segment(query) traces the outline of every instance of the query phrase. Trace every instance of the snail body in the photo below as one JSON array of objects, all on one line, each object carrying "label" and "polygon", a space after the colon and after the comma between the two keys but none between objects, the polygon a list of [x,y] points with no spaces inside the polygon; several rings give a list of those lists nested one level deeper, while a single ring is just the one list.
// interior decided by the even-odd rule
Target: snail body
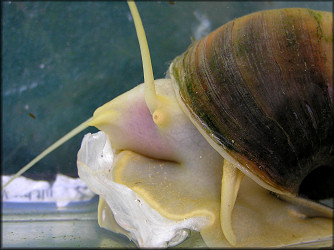
[{"label": "snail body", "polygon": [[[123,234],[142,247],[164,247],[177,245],[189,236],[188,229],[199,231],[206,244],[213,247],[229,246],[283,246],[321,239],[327,245],[332,244],[332,209],[297,196],[303,179],[316,168],[323,165],[333,167],[333,123],[332,38],[332,13],[302,9],[286,9],[258,12],[229,22],[199,41],[193,43],[186,52],[173,61],[169,69],[170,78],[153,80],[153,73],[148,70],[150,62],[148,51],[142,51],[145,82],[98,108],[91,119],[77,129],[73,134],[80,132],[88,125],[97,127],[102,132],[85,135],[77,159],[79,177],[100,197],[98,212],[98,222],[101,227]],[[144,36],[137,26],[140,47],[145,47]],[[131,10],[136,24],[138,19]]]},{"label": "snail body", "polygon": [[[99,220],[100,226],[118,232],[123,228],[130,231],[126,235],[141,246],[166,246],[167,239],[173,243],[182,241],[186,234],[180,227],[179,223],[194,219],[193,226],[187,227],[201,232],[204,241],[210,246],[275,246],[311,240],[315,237],[325,237],[331,234],[332,216],[331,209],[296,196],[301,182],[313,169],[323,164],[332,165],[333,131],[332,62],[331,13],[299,9],[283,9],[255,13],[228,23],[190,46],[187,51],[173,61],[169,70],[170,79],[154,80],[146,66],[150,63],[138,23],[134,17],[143,57],[145,83],[131,90],[97,109],[88,124],[96,127],[107,134],[113,149],[101,148],[104,156],[107,152],[115,159],[111,168],[106,169],[92,148],[104,146],[106,137],[86,135],[78,155],[79,176],[101,196],[99,218],[106,214],[117,214],[117,218]],[[134,201],[117,200],[109,195],[116,193],[114,183],[126,186],[130,196],[139,195],[140,205],[147,204],[165,218],[172,220],[167,223],[173,225],[169,230],[177,233],[171,237],[157,231],[148,232],[156,223],[143,208],[129,208]],[[141,219],[128,219],[128,212],[120,213],[119,204],[128,203],[123,210],[135,210],[134,214],[140,214],[147,225],[147,230],[137,226]],[[314,236],[314,221],[300,222],[299,217],[319,217],[319,223],[323,226]],[[259,213],[256,220],[245,225],[242,218],[249,218]],[[291,221],[282,228],[276,226],[280,214],[282,221]],[[285,233],[293,225],[300,235]],[[107,180],[102,179],[102,169],[111,173]],[[282,201],[278,202],[268,191],[277,193]],[[86,170],[88,164],[99,171],[91,173]],[[258,234],[250,235],[259,225]],[[268,230],[275,232],[272,236],[267,235]],[[159,243],[151,243],[158,238],[162,239]],[[254,181],[263,187],[254,186]],[[244,207],[251,209],[243,212]]]}]

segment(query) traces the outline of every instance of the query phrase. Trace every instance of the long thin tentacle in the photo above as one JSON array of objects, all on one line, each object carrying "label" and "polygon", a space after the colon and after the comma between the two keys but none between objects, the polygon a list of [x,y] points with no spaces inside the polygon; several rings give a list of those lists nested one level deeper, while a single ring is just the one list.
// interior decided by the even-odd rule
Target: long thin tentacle
[{"label": "long thin tentacle", "polygon": [[91,117],[86,121],[81,124],[75,128],[58,140],[46,149],[31,161],[17,172],[2,188],[2,190],[6,188],[11,182],[28,170],[38,162],[46,156],[57,148],[76,135],[88,127],[87,123],[93,118]]},{"label": "long thin tentacle", "polygon": [[128,3],[134,22],[139,43],[141,52],[143,68],[144,73],[145,93],[145,101],[152,115],[157,107],[157,99],[154,81],[153,71],[151,61],[150,54],[146,37],[144,29],[138,10],[134,1],[128,1]]},{"label": "long thin tentacle", "polygon": [[244,175],[242,172],[231,163],[224,159],[221,196],[221,224],[223,232],[226,238],[231,245],[236,245],[236,238],[233,231],[232,226],[232,213],[234,205],[236,200],[240,185]]}]

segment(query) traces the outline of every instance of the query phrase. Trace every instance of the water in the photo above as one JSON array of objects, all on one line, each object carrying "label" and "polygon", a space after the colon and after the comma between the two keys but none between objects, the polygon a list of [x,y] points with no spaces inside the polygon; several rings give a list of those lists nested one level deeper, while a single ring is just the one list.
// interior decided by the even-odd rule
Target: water
[{"label": "water", "polygon": [[[2,30],[3,32],[2,83],[2,174],[10,175],[16,172],[34,157],[64,134],[91,116],[96,108],[135,86],[143,81],[141,59],[134,27],[127,4],[123,2],[54,2],[3,2]],[[332,2],[223,2],[176,2],[172,4],[168,2],[139,2],[138,6],[148,38],[155,78],[163,78],[171,60],[186,50],[191,41],[234,18],[259,10],[288,7],[306,7],[323,10],[332,10]],[[57,172],[77,178],[76,155],[84,134],[97,131],[93,127],[80,134],[48,156],[24,175],[31,178],[55,181]],[[8,222],[12,227],[6,227],[6,238],[13,241],[14,246],[21,246],[17,239],[18,232],[28,232],[29,225],[25,224],[13,234],[10,230],[17,224]],[[31,240],[31,246],[42,246],[30,236]],[[92,246],[101,245],[105,247],[105,243],[93,241]],[[48,237],[39,236],[49,245]],[[99,230],[94,222],[91,231]],[[62,239],[64,246],[70,241]]]}]

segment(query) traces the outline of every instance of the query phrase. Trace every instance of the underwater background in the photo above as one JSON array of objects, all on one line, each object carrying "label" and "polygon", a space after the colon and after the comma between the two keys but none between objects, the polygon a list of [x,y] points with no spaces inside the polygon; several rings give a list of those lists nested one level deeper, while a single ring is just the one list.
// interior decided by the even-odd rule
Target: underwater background
[{"label": "underwater background", "polygon": [[[89,118],[98,107],[144,81],[139,47],[132,18],[126,2],[66,2],[62,1],[28,2],[2,2],[2,84],[1,88],[2,112],[2,153],[1,162],[3,175],[13,174],[59,138],[78,125]],[[258,10],[291,7],[304,7],[320,10],[332,11],[332,1],[282,2],[224,2],[195,2],[164,1],[160,2],[138,2],[137,6],[143,22],[149,45],[155,78],[163,78],[173,58],[185,51],[192,41],[206,35],[223,24],[233,19]],[[46,157],[23,175],[36,179],[54,180],[57,172],[73,177],[77,177],[76,157],[83,135],[89,132],[97,132],[96,128],[89,128]]]}]

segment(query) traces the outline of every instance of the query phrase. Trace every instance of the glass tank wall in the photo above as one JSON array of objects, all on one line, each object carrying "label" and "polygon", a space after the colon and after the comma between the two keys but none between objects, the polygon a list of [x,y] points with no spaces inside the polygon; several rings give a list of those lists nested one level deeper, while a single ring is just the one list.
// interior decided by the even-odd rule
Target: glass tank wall
[{"label": "glass tank wall", "polygon": [[[144,81],[139,47],[132,18],[126,2],[99,2],[30,1],[16,2],[7,1],[2,3],[2,84],[1,88],[2,112],[2,155],[1,159],[2,176],[12,175],[60,137],[90,117],[96,108]],[[52,200],[43,199],[36,202],[26,197],[16,201],[7,199],[3,192],[3,225],[2,246],[7,247],[51,247],[55,246],[88,247],[130,247],[135,245],[122,237],[99,228],[96,220],[97,198],[88,192],[82,199],[73,198],[72,202],[61,208],[57,207]],[[332,2],[291,1],[245,2],[192,2],[166,1],[152,2],[137,2],[146,33],[150,50],[155,78],[163,78],[173,58],[185,51],[191,42],[200,38],[232,19],[260,10],[291,7],[305,7],[320,10],[332,11]],[[23,175],[36,182],[45,181],[45,191],[61,177],[77,178],[76,158],[84,133],[97,132],[96,128],[88,128],[46,157]],[[199,235],[195,233],[194,241],[188,240],[189,246],[202,246]],[[24,186],[15,188],[17,193],[24,192]],[[70,189],[63,188],[64,193]]]}]

